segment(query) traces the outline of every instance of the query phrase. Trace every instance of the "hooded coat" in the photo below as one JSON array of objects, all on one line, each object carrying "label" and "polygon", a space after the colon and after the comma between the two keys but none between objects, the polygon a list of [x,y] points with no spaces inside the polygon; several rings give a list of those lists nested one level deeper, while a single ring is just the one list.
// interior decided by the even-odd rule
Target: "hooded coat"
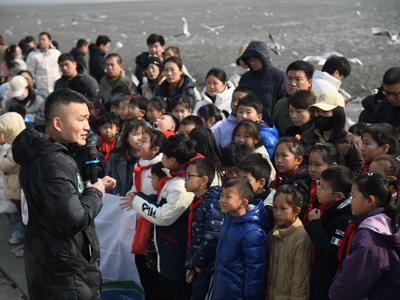
[{"label": "hooded coat", "polygon": [[78,73],[76,77],[70,78],[63,76],[55,82],[55,90],[62,88],[69,88],[76,91],[80,93],[88,98],[94,98],[98,95],[99,91],[99,87],[97,81],[93,77],[88,74],[83,66],[79,63],[77,63],[77,71]]},{"label": "hooded coat", "polygon": [[[0,169],[4,174],[4,194],[6,198],[18,200],[21,199],[21,189],[19,181],[19,176],[20,166],[14,161],[11,149],[11,147],[9,147],[4,155],[0,157]],[[9,112],[4,114],[0,116],[0,132],[4,134],[4,139],[7,144],[11,145],[18,134],[25,128],[25,124],[23,118],[17,113],[13,112]]]},{"label": "hooded coat", "polygon": [[340,271],[337,273],[329,290],[330,299],[350,300],[359,299],[379,300],[384,299],[400,299],[400,230],[393,232],[390,225],[391,220],[387,215],[383,213],[384,208],[378,208],[358,219],[354,224],[359,224],[355,235],[351,243],[349,254],[344,260]]},{"label": "hooded coat", "polygon": [[101,277],[98,267],[99,263],[99,245],[95,230],[94,219],[102,207],[102,193],[95,188],[85,188],[77,166],[66,146],[31,128],[27,128],[18,135],[14,141],[12,148],[13,155],[16,162],[21,165],[21,185],[26,198],[27,208],[24,221],[25,227],[24,249],[25,253],[25,270],[28,288],[29,299],[99,299],[99,292]]},{"label": "hooded coat", "polygon": [[243,61],[247,62],[250,57],[257,57],[261,59],[263,63],[263,69],[256,71],[250,70],[244,74],[242,76],[239,83],[240,86],[246,86],[252,89],[252,90],[261,101],[263,105],[263,119],[271,126],[273,121],[272,118],[272,111],[277,101],[286,96],[285,79],[285,73],[282,71],[272,66],[267,46],[264,42],[258,41],[252,41],[247,48],[241,57]]},{"label": "hooded coat", "polygon": [[225,216],[221,229],[216,255],[216,269],[214,275],[212,299],[228,299],[232,300],[253,299],[264,299],[264,278],[266,263],[266,238],[265,225],[267,220],[267,216],[263,202],[259,201],[254,204],[249,205],[247,213],[239,217]]}]

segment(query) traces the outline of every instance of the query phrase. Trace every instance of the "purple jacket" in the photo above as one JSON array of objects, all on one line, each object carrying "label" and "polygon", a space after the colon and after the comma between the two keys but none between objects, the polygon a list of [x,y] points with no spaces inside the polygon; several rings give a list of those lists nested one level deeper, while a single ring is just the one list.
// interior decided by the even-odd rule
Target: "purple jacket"
[{"label": "purple jacket", "polygon": [[354,237],[351,243],[349,255],[343,262],[341,270],[337,273],[329,290],[330,297],[334,300],[338,299],[343,300],[370,299],[400,299],[400,231],[392,233],[390,227],[390,219],[387,215],[383,213],[383,209],[379,208],[368,214],[356,223],[360,224]]}]

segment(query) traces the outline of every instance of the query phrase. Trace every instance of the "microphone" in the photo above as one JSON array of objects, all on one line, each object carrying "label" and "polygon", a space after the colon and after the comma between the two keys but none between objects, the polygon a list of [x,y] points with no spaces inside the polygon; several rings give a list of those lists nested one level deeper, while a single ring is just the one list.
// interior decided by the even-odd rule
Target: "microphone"
[{"label": "microphone", "polygon": [[89,171],[90,181],[93,185],[96,181],[97,183],[98,178],[97,165],[100,161],[98,160],[97,153],[96,145],[90,144],[92,145],[87,145],[88,153],[88,159],[85,163],[88,167]]}]

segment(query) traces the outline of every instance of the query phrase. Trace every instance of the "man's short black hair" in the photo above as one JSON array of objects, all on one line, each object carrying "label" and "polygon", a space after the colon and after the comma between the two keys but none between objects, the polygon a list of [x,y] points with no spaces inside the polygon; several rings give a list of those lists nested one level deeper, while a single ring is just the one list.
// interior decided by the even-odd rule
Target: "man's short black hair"
[{"label": "man's short black hair", "polygon": [[105,44],[111,43],[111,39],[106,35],[99,35],[96,40],[96,43],[94,43],[98,46],[103,45],[107,45]]},{"label": "man's short black hair", "polygon": [[298,60],[289,64],[286,70],[286,74],[290,71],[303,71],[305,74],[308,80],[312,79],[312,78],[314,71],[314,66],[308,62],[302,60]]},{"label": "man's short black hair", "polygon": [[270,164],[261,154],[257,153],[250,153],[242,158],[237,165],[237,168],[242,171],[245,172],[249,173],[257,180],[264,178],[268,184],[268,182],[271,174],[271,166]]},{"label": "man's short black hair", "polygon": [[77,42],[76,47],[79,48],[80,48],[89,44],[87,40],[85,39],[79,39]]},{"label": "man's short black hair", "polygon": [[387,85],[391,85],[400,84],[400,67],[391,67],[393,68],[389,68],[384,74],[383,79],[383,84]]},{"label": "man's short black hair", "polygon": [[238,109],[239,107],[240,106],[253,107],[259,115],[263,113],[263,105],[262,103],[256,96],[252,95],[246,95],[246,96],[239,100],[237,106]]},{"label": "man's short black hair", "polygon": [[196,156],[195,142],[187,136],[182,134],[178,134],[168,138],[162,147],[161,151],[166,157],[171,158],[175,158],[178,163],[182,164],[188,161]]},{"label": "man's short black hair", "polygon": [[166,45],[165,44],[165,40],[163,36],[162,35],[154,34],[150,34],[147,39],[147,45],[149,46],[158,42],[162,46]]},{"label": "man's short black hair", "polygon": [[39,37],[43,35],[46,35],[50,41],[51,39],[52,41],[52,38],[50,34],[51,33],[45,32],[41,32],[39,35]]},{"label": "man's short black hair", "polygon": [[207,176],[208,178],[207,188],[209,188],[211,185],[214,179],[216,170],[214,166],[208,159],[204,158],[200,158],[198,159],[194,159],[194,160],[190,162],[189,166],[192,165],[196,167],[198,175],[203,176]]},{"label": "man's short black hair", "polygon": [[223,189],[227,188],[234,187],[238,190],[239,194],[242,199],[246,199],[250,202],[253,199],[254,195],[253,189],[251,185],[247,179],[240,177],[236,177],[238,178],[234,178],[228,179],[223,185]]},{"label": "man's short black hair", "polygon": [[97,127],[100,127],[106,124],[114,124],[117,126],[121,125],[120,124],[120,120],[119,117],[115,115],[116,114],[109,112],[105,112],[107,113],[102,114],[96,123]]},{"label": "man's short black hair", "polygon": [[117,53],[110,53],[105,57],[105,61],[107,61],[107,60],[112,58],[116,58],[119,65],[122,65],[123,61],[121,56]]},{"label": "man's short black hair", "polygon": [[58,59],[58,64],[59,64],[65,61],[69,61],[76,62],[76,60],[74,56],[70,53],[64,53],[60,55]]},{"label": "man's short black hair", "polygon": [[351,71],[351,67],[349,61],[344,57],[340,56],[332,55],[326,61],[321,70],[322,72],[326,72],[331,75],[336,71],[338,71],[340,75],[344,77],[348,77],[350,75]]},{"label": "man's short black hair", "polygon": [[45,118],[45,122],[47,126],[51,124],[52,119],[60,114],[60,107],[63,105],[67,105],[71,103],[78,103],[87,104],[88,102],[85,96],[77,92],[67,88],[65,88],[56,90],[49,95],[46,101],[44,111]]}]

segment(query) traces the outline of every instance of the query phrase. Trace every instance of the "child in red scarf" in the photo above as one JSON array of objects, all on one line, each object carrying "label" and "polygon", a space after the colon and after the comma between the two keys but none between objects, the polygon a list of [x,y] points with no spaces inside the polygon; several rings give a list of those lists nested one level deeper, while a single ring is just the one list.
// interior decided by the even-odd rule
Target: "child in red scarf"
[{"label": "child in red scarf", "polygon": [[317,195],[320,206],[311,210],[308,215],[309,222],[304,226],[313,243],[311,274],[310,287],[310,300],[318,300],[329,299],[328,294],[329,287],[338,268],[338,261],[337,256],[338,248],[344,235],[346,229],[350,223],[351,217],[351,207],[350,209],[351,197],[352,173],[347,167],[341,166],[335,166],[322,171],[320,179],[317,183]]},{"label": "child in red scarf", "polygon": [[118,117],[112,113],[106,113],[97,121],[98,130],[100,137],[99,142],[98,149],[103,155],[103,161],[102,159],[103,166],[106,166],[110,155],[116,147],[118,138],[119,126],[120,121]]},{"label": "child in red scarf", "polygon": [[310,199],[302,221],[304,225],[308,222],[308,216],[309,212],[315,208],[319,207],[317,196],[317,182],[320,178],[322,172],[328,168],[336,166],[337,164],[338,155],[336,147],[332,144],[328,143],[320,144],[322,143],[317,143],[311,148],[309,156],[308,165],[308,172],[312,180],[310,187]]}]

